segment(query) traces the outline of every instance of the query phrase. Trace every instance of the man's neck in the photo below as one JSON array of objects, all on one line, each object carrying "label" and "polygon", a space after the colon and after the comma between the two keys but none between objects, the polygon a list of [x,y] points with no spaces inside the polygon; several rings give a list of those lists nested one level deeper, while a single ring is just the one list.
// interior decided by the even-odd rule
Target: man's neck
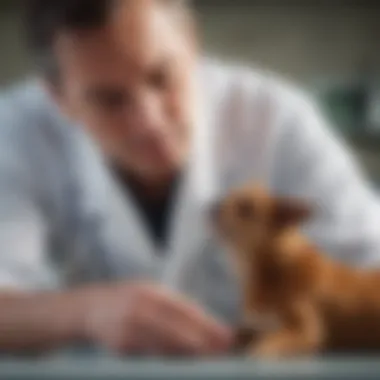
[{"label": "man's neck", "polygon": [[171,190],[173,185],[177,180],[179,176],[175,173],[165,176],[158,178],[144,179],[127,171],[114,166],[116,172],[121,180],[131,188],[133,192],[139,194],[141,198],[143,198],[149,201],[154,203],[159,202],[166,197]]},{"label": "man's neck", "polygon": [[165,198],[170,190],[173,183],[175,179],[174,175],[173,177],[168,178],[158,181],[143,181],[136,178],[130,178],[129,183],[134,189],[140,193],[142,197],[150,201],[154,202],[158,202]]}]

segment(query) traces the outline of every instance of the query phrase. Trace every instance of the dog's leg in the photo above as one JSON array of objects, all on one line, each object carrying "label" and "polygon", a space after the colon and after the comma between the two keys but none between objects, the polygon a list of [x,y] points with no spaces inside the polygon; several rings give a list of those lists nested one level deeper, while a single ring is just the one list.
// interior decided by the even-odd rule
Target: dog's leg
[{"label": "dog's leg", "polygon": [[260,339],[257,343],[248,348],[248,355],[254,357],[279,358],[293,356],[306,355],[315,353],[320,350],[324,337],[322,321],[316,311],[311,305],[305,304],[297,304],[284,315],[283,326],[275,332],[268,333]]}]

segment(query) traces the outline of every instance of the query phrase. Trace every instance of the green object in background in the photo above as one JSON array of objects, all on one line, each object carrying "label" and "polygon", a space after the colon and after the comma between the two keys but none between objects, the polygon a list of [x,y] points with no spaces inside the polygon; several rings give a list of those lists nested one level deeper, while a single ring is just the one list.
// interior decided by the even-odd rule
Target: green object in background
[{"label": "green object in background", "polygon": [[380,185],[380,129],[371,128],[369,114],[371,102],[371,89],[363,82],[358,82],[349,84],[331,85],[326,89],[322,91],[313,91],[322,108],[322,111],[330,122],[332,127],[336,128],[339,133],[353,150],[355,157],[370,180],[378,189]]},{"label": "green object in background", "polygon": [[351,135],[352,134],[365,133],[367,109],[367,93],[365,87],[359,86],[354,86],[356,87],[336,88],[331,90],[320,96],[320,101],[326,113],[332,122],[332,124],[345,134]]}]

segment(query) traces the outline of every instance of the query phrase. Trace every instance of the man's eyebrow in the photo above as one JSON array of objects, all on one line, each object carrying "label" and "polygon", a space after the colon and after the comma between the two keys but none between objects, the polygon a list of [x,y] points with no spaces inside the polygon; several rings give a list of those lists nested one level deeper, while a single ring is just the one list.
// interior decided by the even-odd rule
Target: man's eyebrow
[{"label": "man's eyebrow", "polygon": [[166,56],[161,57],[154,62],[150,63],[149,65],[144,68],[145,73],[149,73],[148,74],[153,70],[154,71],[158,69],[159,70],[165,70],[171,67],[171,62],[172,60],[170,56],[164,55]]},{"label": "man's eyebrow", "polygon": [[101,98],[119,98],[128,99],[129,95],[127,91],[124,89],[115,87],[105,86],[96,86],[89,88],[85,93],[85,97],[88,99],[94,100]]},{"label": "man's eyebrow", "polygon": [[122,93],[123,91],[124,90],[116,87],[101,85],[94,85],[96,86],[92,86],[86,89],[86,95],[91,96],[101,94],[107,94]]}]

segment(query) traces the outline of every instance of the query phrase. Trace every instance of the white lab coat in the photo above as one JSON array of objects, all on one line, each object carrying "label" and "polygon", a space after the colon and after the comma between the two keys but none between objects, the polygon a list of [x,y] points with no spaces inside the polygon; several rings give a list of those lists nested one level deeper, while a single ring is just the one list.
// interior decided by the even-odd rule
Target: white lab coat
[{"label": "white lab coat", "polygon": [[232,188],[248,181],[261,181],[277,193],[301,196],[316,205],[314,218],[305,228],[305,233],[332,256],[361,265],[376,265],[380,257],[380,212],[378,202],[343,146],[326,126],[314,105],[305,95],[273,77],[245,69],[227,68],[213,62],[203,62],[198,75],[203,105],[199,109],[190,167],[181,188],[172,220],[170,238],[166,252],[157,253],[132,201],[109,172],[97,147],[79,128],[71,125],[61,116],[36,81],[17,87],[3,95],[0,108],[0,285],[30,290],[51,289],[76,286],[88,282],[140,278],[153,279],[187,294],[220,317],[233,322],[238,318],[239,291],[228,261],[210,233],[207,222],[207,209],[211,201]]}]

